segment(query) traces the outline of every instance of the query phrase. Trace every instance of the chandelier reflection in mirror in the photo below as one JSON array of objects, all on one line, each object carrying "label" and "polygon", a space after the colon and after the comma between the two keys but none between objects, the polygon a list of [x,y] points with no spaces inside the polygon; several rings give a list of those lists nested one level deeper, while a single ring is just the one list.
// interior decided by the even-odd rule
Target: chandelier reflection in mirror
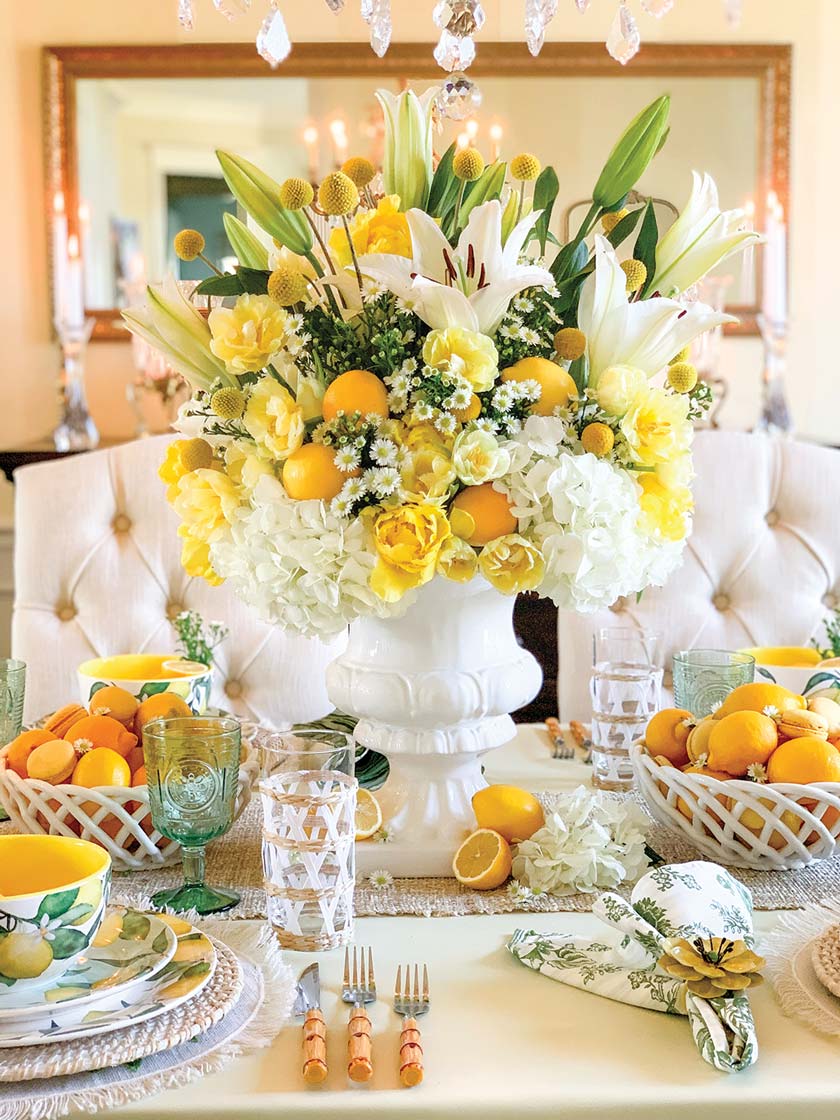
[{"label": "chandelier reflection in mirror", "polygon": [[[433,52],[435,60],[449,76],[444,83],[437,107],[451,119],[463,119],[480,105],[481,95],[477,85],[464,73],[476,58],[475,36],[486,22],[481,0],[438,0],[433,5],[432,20],[439,37]],[[633,7],[648,16],[661,19],[673,9],[676,0],[620,0],[608,28],[605,43],[607,52],[624,66],[638,53],[642,40]],[[256,37],[257,52],[273,68],[279,66],[289,54],[292,47],[279,0],[269,0],[268,10]],[[392,0],[360,0],[360,14],[370,29],[370,44],[377,57],[384,57],[392,40]],[[561,0],[524,0],[524,37],[531,55],[538,56],[543,46],[547,27],[558,12]],[[212,0],[213,8],[232,21],[251,9],[252,0]],[[192,31],[195,26],[198,0],[177,0],[178,20],[185,30]],[[724,15],[733,28],[741,22],[743,0],[722,0]],[[582,16],[592,7],[612,7],[613,0],[563,0],[573,4]],[[329,10],[338,15],[345,7],[345,0],[325,0]]]}]

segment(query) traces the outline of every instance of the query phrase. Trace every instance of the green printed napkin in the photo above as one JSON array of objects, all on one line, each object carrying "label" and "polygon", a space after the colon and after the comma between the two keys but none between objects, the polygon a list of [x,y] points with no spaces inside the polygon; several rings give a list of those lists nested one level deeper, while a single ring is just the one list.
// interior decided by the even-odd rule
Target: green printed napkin
[{"label": "green printed napkin", "polygon": [[644,875],[633,889],[630,902],[613,893],[605,893],[596,901],[592,912],[606,924],[603,941],[572,935],[545,935],[517,929],[507,947],[521,963],[563,983],[625,1003],[688,1017],[696,1046],[705,1061],[723,1072],[737,1072],[755,1063],[759,1051],[748,996],[743,992],[705,999],[687,991],[684,982],[656,969],[667,938],[700,938],[723,937],[754,945],[751,893],[725,870],[705,861],[662,866]]}]

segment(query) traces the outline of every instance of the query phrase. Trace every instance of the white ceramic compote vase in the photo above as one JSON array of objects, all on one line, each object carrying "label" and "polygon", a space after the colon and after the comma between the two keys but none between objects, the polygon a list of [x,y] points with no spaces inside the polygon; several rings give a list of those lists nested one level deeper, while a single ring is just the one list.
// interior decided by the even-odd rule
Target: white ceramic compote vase
[{"label": "white ceramic compote vase", "polygon": [[416,599],[402,617],[385,620],[364,617],[351,624],[346,651],[327,668],[327,688],[331,700],[339,709],[359,717],[356,735],[359,742],[387,756],[391,768],[387,782],[377,794],[389,835],[388,843],[367,842],[357,845],[357,868],[363,872],[382,867],[399,876],[450,876],[453,854],[465,835],[476,827],[470,798],[486,784],[481,771],[481,756],[513,738],[516,728],[509,714],[532,699],[541,687],[542,673],[537,660],[517,643],[512,620],[515,597],[501,595],[479,576],[465,585],[438,577],[420,589]]}]

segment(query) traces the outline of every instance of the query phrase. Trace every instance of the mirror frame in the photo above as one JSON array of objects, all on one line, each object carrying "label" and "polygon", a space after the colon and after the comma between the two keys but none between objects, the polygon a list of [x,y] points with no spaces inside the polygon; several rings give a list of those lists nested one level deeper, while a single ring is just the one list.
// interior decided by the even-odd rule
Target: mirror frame
[{"label": "mirror frame", "polygon": [[[71,234],[78,214],[78,175],[76,122],[76,81],[89,78],[304,77],[341,77],[360,76],[401,78],[408,72],[419,79],[441,79],[441,72],[432,58],[433,43],[394,43],[382,60],[375,58],[366,42],[296,43],[290,56],[276,72],[268,68],[251,43],[87,46],[50,46],[43,49],[44,74],[45,218],[48,227],[54,193],[64,191]],[[790,212],[791,45],[787,44],[646,43],[632,63],[631,74],[667,78],[677,72],[680,76],[751,77],[760,81],[759,142],[759,180],[756,185],[756,226],[762,228],[767,191],[774,188],[788,216]],[[481,43],[470,72],[475,78],[509,76],[546,77],[569,76],[621,77],[627,72],[608,55],[602,43],[547,43],[535,59],[522,42]],[[94,323],[93,340],[129,341],[117,308],[87,310]],[[756,304],[729,308],[741,321],[726,327],[726,334],[758,335],[757,315],[761,304],[761,273],[757,271]]]}]

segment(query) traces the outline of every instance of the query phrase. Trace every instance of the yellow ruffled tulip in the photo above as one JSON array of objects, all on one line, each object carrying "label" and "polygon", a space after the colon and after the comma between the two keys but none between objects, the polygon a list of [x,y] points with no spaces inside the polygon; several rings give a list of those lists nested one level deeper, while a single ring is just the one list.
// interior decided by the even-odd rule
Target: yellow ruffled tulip
[{"label": "yellow ruffled tulip", "polygon": [[671,541],[680,541],[686,536],[689,526],[689,520],[693,505],[693,497],[690,489],[683,485],[668,486],[662,476],[657,472],[645,472],[636,476],[642,491],[639,499],[640,509],[639,528],[650,536]]},{"label": "yellow ruffled tulip", "polygon": [[450,534],[447,518],[438,506],[428,503],[402,505],[379,513],[372,525],[373,538],[378,558],[370,580],[371,589],[386,602],[396,602],[409,590],[429,582],[434,576],[440,548]]},{"label": "yellow ruffled tulip", "polygon": [[201,541],[211,543],[222,536],[240,503],[240,495],[237,487],[224,471],[200,469],[185,475],[178,484],[178,492],[172,504],[184,523],[181,529]]},{"label": "yellow ruffled tulip", "polygon": [[436,568],[437,573],[448,579],[461,583],[469,582],[477,572],[478,558],[474,549],[462,539],[456,536],[450,536],[444,542],[439,551]]},{"label": "yellow ruffled tulip", "polygon": [[[376,210],[360,209],[349,223],[349,230],[357,257],[367,254],[389,254],[411,258],[412,254],[411,234],[406,216],[399,211],[399,196],[386,196],[379,201]],[[331,231],[329,242],[330,252],[335,262],[343,268],[352,264],[352,258],[345,228],[338,226]]]},{"label": "yellow ruffled tulip", "polygon": [[480,572],[491,585],[503,594],[510,595],[536,588],[544,579],[545,565],[543,556],[538,548],[519,534],[507,534],[489,542],[479,554],[478,563]]},{"label": "yellow ruffled tulip", "polygon": [[415,502],[432,502],[439,503],[448,498],[456,480],[456,473],[451,459],[445,448],[434,445],[426,445],[413,450],[402,466],[400,490],[406,499]]},{"label": "yellow ruffled tulip", "polygon": [[620,428],[632,459],[641,466],[654,467],[661,463],[665,463],[682,454],[689,447],[692,435],[692,427],[688,418],[689,402],[685,396],[667,392],[659,388],[646,388],[633,402],[621,421]]},{"label": "yellow ruffled tulip", "polygon": [[244,427],[257,443],[258,450],[268,457],[277,460],[284,460],[302,445],[305,432],[305,423],[303,410],[290,393],[272,377],[265,376],[252,388],[243,419]]},{"label": "yellow ruffled tulip", "polygon": [[218,307],[210,312],[208,322],[212,338],[210,348],[213,354],[224,362],[228,370],[236,374],[259,371],[269,364],[286,345],[290,337],[289,314],[267,295],[244,294],[238,297],[233,308]]},{"label": "yellow ruffled tulip", "polygon": [[[186,439],[172,441],[168,446],[165,457],[158,470],[158,475],[167,485],[166,498],[172,505],[179,492],[179,484],[182,478],[195,469],[191,462],[185,462],[185,458],[189,459],[195,456],[190,456],[190,446],[194,441]],[[222,469],[213,465],[212,461],[202,465],[210,469]]]},{"label": "yellow ruffled tulip", "polygon": [[423,346],[422,356],[426,364],[437,369],[447,369],[464,377],[477,393],[491,389],[498,373],[498,353],[492,340],[484,334],[458,327],[450,327],[431,331]]},{"label": "yellow ruffled tulip", "polygon": [[186,526],[182,525],[179,529],[179,533],[183,539],[181,558],[181,564],[186,574],[193,578],[202,578],[212,586],[218,586],[225,581],[214,570],[211,563],[209,545],[204,541],[191,534]]}]

